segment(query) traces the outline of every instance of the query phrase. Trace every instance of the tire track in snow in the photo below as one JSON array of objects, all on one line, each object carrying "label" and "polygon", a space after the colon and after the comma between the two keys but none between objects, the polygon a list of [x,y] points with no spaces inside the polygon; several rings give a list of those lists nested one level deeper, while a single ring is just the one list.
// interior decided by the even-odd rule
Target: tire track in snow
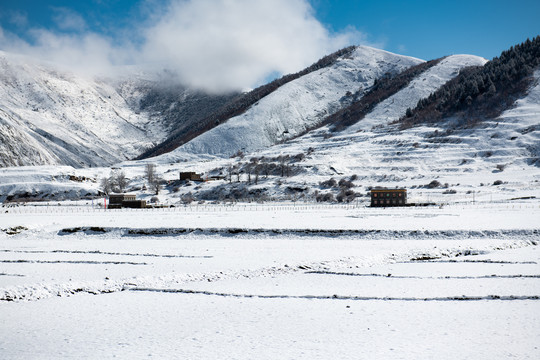
[{"label": "tire track in snow", "polygon": [[457,279],[493,279],[502,278],[506,279],[513,278],[540,278],[540,275],[500,275],[492,274],[494,275],[471,276],[441,276],[437,277],[427,276],[410,276],[387,274],[378,274],[374,273],[370,274],[360,273],[340,272],[321,271],[309,271],[305,274],[330,275],[341,276],[364,277],[379,277],[393,279],[448,279],[452,280]]},{"label": "tire track in snow", "polygon": [[524,296],[517,296],[513,295],[505,296],[494,295],[480,296],[465,296],[433,297],[387,297],[365,296],[324,295],[320,296],[314,295],[272,295],[250,294],[242,294],[201,291],[185,289],[167,289],[145,288],[130,288],[129,291],[150,292],[171,293],[193,295],[201,295],[222,297],[241,298],[279,299],[296,299],[319,300],[342,300],[365,301],[452,301],[476,301],[497,300],[501,301],[518,300],[540,300],[540,295]]},{"label": "tire track in snow", "polygon": [[116,256],[156,257],[169,258],[213,258],[213,256],[205,256],[185,255],[163,254],[141,253],[132,253],[110,252],[95,250],[81,251],[83,250],[53,250],[49,251],[41,250],[12,250],[2,249],[0,252],[5,253],[15,253],[38,254],[54,254],[58,253],[75,254],[107,255]]},{"label": "tire track in snow", "polygon": [[0,260],[0,263],[27,263],[50,264],[81,264],[102,265],[149,265],[148,263],[142,262],[113,261],[96,261],[74,260],[24,260],[21,259],[17,260]]}]

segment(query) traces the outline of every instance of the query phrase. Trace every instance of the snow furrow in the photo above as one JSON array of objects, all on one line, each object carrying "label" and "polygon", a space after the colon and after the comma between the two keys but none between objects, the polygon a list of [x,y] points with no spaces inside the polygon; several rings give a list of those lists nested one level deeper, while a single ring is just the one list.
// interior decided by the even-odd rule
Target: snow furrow
[{"label": "snow furrow", "polygon": [[192,295],[200,295],[224,297],[243,298],[278,299],[295,299],[318,300],[341,300],[364,301],[420,301],[424,302],[431,301],[483,301],[494,300],[498,301],[531,300],[540,300],[540,295],[516,296],[517,295],[504,296],[498,295],[474,296],[436,297],[427,298],[409,297],[383,297],[361,296],[328,295],[324,296],[318,295],[274,295],[223,293],[206,291],[202,291],[183,289],[165,289],[143,288],[129,288],[130,291],[170,293]]}]

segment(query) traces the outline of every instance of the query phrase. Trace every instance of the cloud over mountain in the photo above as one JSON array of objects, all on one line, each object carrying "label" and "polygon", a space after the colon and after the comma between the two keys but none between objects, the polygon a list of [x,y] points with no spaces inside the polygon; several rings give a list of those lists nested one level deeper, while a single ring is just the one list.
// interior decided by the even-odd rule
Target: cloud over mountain
[{"label": "cloud over mountain", "polygon": [[0,49],[27,54],[36,58],[69,66],[73,69],[93,73],[114,73],[113,66],[134,64],[154,69],[168,68],[175,71],[183,82],[198,88],[214,91],[238,90],[252,87],[265,81],[269,76],[298,71],[328,53],[352,43],[366,43],[365,36],[352,27],[341,33],[333,33],[318,21],[308,0],[275,0],[270,2],[263,0],[171,0],[166,5],[150,7],[157,3],[146,0],[145,9],[153,9],[142,22],[132,22],[131,28],[119,31],[118,37],[104,34],[86,24],[82,15],[66,9],[56,9],[55,19],[56,29],[30,28],[27,33],[31,40],[24,40],[6,31],[0,31]]}]

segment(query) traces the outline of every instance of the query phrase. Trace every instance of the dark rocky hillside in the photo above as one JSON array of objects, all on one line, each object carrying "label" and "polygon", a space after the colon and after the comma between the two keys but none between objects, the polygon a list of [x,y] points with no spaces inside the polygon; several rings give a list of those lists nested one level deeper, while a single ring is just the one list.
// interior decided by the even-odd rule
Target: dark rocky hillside
[{"label": "dark rocky hillside", "polygon": [[151,117],[162,118],[163,123],[169,128],[172,136],[182,136],[195,131],[200,128],[206,118],[207,118],[218,110],[238,97],[239,93],[231,93],[219,95],[209,94],[197,91],[190,91],[179,85],[165,87],[154,87],[147,89],[144,96],[140,102],[138,111],[145,112]]}]

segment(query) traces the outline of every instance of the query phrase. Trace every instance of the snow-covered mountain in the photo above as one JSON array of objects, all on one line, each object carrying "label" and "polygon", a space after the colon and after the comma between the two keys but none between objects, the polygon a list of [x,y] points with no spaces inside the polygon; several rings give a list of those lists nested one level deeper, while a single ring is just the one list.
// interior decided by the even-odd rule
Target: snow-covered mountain
[{"label": "snow-covered mountain", "polygon": [[[50,164],[80,167],[109,165],[137,157],[150,148],[172,136],[181,140],[206,117],[234,98],[237,94],[209,95],[188,89],[170,80],[175,74],[163,73],[160,77],[136,74],[118,79],[90,79],[59,70],[51,65],[43,65],[21,56],[0,52],[0,105],[1,149],[0,166],[46,165]],[[343,107],[343,98],[348,93],[362,91],[370,87],[376,79],[397,73],[423,61],[367,47],[357,47],[354,51],[341,57],[331,66],[323,67],[282,86],[250,107],[247,111],[226,121],[183,146],[176,153],[205,154],[228,156],[238,151],[253,151],[287,140],[318,125],[325,117]]]},{"label": "snow-covered mountain", "polygon": [[77,167],[86,166],[106,165],[136,156],[141,150],[166,137],[165,129],[158,123],[149,124],[147,117],[135,113],[112,85],[102,81],[82,77],[39,64],[27,58],[1,52],[0,57],[0,166],[18,165],[63,164]]},{"label": "snow-covered mountain", "polygon": [[342,100],[347,93],[365,90],[372,86],[375,80],[383,76],[394,75],[423,61],[418,59],[394,54],[385,51],[359,45],[351,55],[342,57],[332,66],[320,69],[288,83],[255,104],[244,113],[233,118],[183,145],[166,157],[171,158],[195,155],[214,155],[228,157],[238,152],[250,152],[268,147],[295,137],[321,123],[325,118],[343,107]]},{"label": "snow-covered mountain", "polygon": [[[179,171],[195,171],[211,175],[224,175],[233,181],[203,183],[195,188],[188,186],[179,188],[171,197],[179,200],[186,196],[206,200],[235,199],[294,199],[312,201],[323,199],[343,201],[348,191],[363,203],[368,189],[375,186],[409,188],[412,201],[446,203],[450,202],[497,201],[520,197],[540,197],[540,74],[537,70],[532,84],[524,97],[516,101],[513,107],[494,120],[485,120],[480,127],[449,130],[452,118],[435,125],[426,125],[403,130],[396,124],[388,123],[402,116],[408,104],[399,100],[411,94],[411,88],[407,87],[394,95],[394,104],[387,104],[389,117],[374,125],[381,110],[377,107],[355,126],[355,132],[349,129],[336,133],[325,126],[290,141],[246,154],[245,158],[193,160],[177,164],[168,164],[166,158],[153,159],[161,164],[163,173],[175,174]],[[438,81],[443,74],[453,74],[447,70],[457,58],[448,58],[448,62],[442,62],[430,71],[430,77],[439,72]],[[472,63],[484,62],[481,58],[467,57]],[[417,80],[411,82],[420,93],[426,90],[419,87]]]},{"label": "snow-covered mountain", "polygon": [[[400,56],[372,48],[361,46],[349,57],[342,58],[332,66],[307,75],[282,87],[253,106],[243,114],[233,118],[187,143],[171,153],[163,156],[169,159],[188,158],[192,155],[200,156],[212,155],[228,157],[240,151],[247,153],[264,149],[297,136],[315,127],[327,117],[343,107],[343,99],[347,93],[370,88],[375,80],[386,74],[395,74],[422,62],[417,59]],[[487,60],[477,56],[467,55],[456,55],[448,57],[413,80],[408,86],[389,98],[383,99],[369,115],[361,121],[347,129],[348,133],[376,126],[381,126],[398,119],[405,114],[407,108],[413,108],[420,99],[425,98],[455,76],[465,67],[483,65]]]},{"label": "snow-covered mountain", "polygon": [[88,78],[60,70],[51,65],[44,65],[26,57],[0,52],[0,167],[31,165],[68,165],[76,167],[105,166],[137,157],[145,150],[163,141],[176,127],[189,126],[189,120],[220,106],[227,96],[211,96],[165,81],[166,74],[156,75],[139,72],[114,79],[104,79]]},{"label": "snow-covered mountain", "polygon": [[[485,69],[486,59],[470,55],[453,55],[430,63],[366,47],[358,47],[331,64],[298,77],[267,94],[241,114],[219,122],[213,128],[169,153],[141,161],[124,161],[149,143],[149,139],[161,140],[182,126],[188,127],[183,118],[205,117],[233,96],[210,100],[201,95],[178,86],[157,89],[151,80],[129,79],[112,84],[69,76],[4,55],[1,83],[0,132],[3,161],[8,164],[67,164],[73,167],[8,168],[0,171],[0,199],[74,198],[98,195],[100,179],[111,175],[110,167],[77,169],[81,163],[111,165],[123,169],[130,180],[128,189],[144,198],[155,196],[145,187],[144,168],[148,162],[157,164],[157,171],[163,178],[162,202],[177,203],[187,200],[272,199],[340,200],[362,197],[370,186],[403,186],[440,199],[462,201],[481,191],[495,197],[532,196],[540,197],[540,97],[540,69],[527,78],[527,85],[510,107],[494,118],[487,117],[473,122],[474,126],[457,126],[452,116],[406,128],[399,124],[408,111],[454,81],[467,84],[475,70]],[[207,182],[194,186],[177,183],[180,170],[227,177],[227,181]],[[362,104],[362,115],[335,127],[328,116],[346,111],[356,104]],[[377,97],[373,92],[385,86],[385,96]],[[368,104],[360,102],[372,98],[376,99]],[[239,152],[246,156],[230,157]],[[393,81],[400,77],[399,87]],[[106,136],[112,139],[104,145]]]}]

